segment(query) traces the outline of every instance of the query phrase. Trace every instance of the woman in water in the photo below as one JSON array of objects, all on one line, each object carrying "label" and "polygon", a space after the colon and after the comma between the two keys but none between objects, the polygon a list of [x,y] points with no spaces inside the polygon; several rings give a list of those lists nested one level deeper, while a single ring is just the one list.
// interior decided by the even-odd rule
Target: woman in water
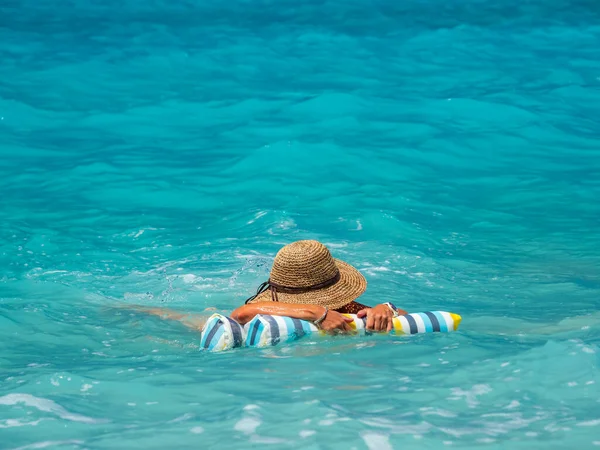
[{"label": "woman in water", "polygon": [[393,317],[407,312],[398,309],[390,303],[380,304],[371,308],[355,301],[366,290],[367,282],[359,271],[347,263],[333,258],[327,248],[322,244],[313,240],[296,241],[283,247],[276,255],[268,281],[260,285],[256,294],[246,300],[246,304],[233,311],[231,317],[243,325],[259,314],[286,316],[312,322],[320,328],[327,331],[351,331],[349,324],[353,320],[342,314],[356,314],[360,318],[366,317],[366,328],[375,331],[390,331],[393,327]]},{"label": "woman in water", "polygon": [[[310,321],[320,328],[331,333],[352,331],[350,324],[353,320],[342,314],[355,314],[360,318],[366,317],[366,329],[373,331],[390,331],[393,327],[393,317],[407,313],[390,303],[380,304],[374,307],[369,307],[355,301],[366,290],[367,282],[359,271],[347,263],[333,258],[327,248],[322,244],[313,240],[303,240],[286,245],[276,255],[268,281],[261,284],[256,293],[246,300],[245,304],[232,312],[231,317],[242,325],[250,321],[258,314],[285,316]],[[185,325],[200,329],[203,322],[182,314],[154,307],[143,311],[168,319],[181,320]]]}]

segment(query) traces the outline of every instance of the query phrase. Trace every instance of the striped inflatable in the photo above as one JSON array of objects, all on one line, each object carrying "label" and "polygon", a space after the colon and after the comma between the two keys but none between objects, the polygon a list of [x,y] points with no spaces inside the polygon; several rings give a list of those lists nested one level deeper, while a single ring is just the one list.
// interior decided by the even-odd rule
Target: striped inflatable
[{"label": "striped inflatable", "polygon": [[[231,318],[219,314],[215,314],[210,317],[202,331],[201,346],[202,350],[219,351],[243,346],[252,347],[265,347],[296,340],[312,333],[325,334],[310,322],[281,316],[258,315],[243,327]],[[390,334],[401,335],[408,335],[433,332],[451,332],[457,330],[462,318],[457,314],[441,311],[414,313],[393,318],[393,328]],[[359,318],[355,315],[345,315],[354,319],[350,325],[358,335],[372,334],[365,329],[366,323],[366,318]]]},{"label": "striped inflatable", "polygon": [[[265,347],[275,345],[281,342],[286,342],[296,340],[310,333],[319,332],[325,334],[311,323],[287,317],[258,315],[246,325],[246,346],[253,347]],[[461,320],[461,316],[448,312],[435,311],[431,312],[414,313],[393,318],[393,328],[389,334],[402,335],[408,335],[432,332],[451,332],[457,330]],[[372,334],[366,328],[367,318],[359,318],[355,315],[345,314],[346,316],[355,319],[350,325],[358,335]]]},{"label": "striped inflatable", "polygon": [[319,332],[318,328],[310,322],[282,316],[258,315],[245,326],[247,335],[246,342],[246,346],[253,347],[264,347],[277,344],[281,342],[286,342],[299,339],[308,334]]},{"label": "striped inflatable", "polygon": [[394,327],[391,333],[396,334],[413,334],[431,332],[449,332],[456,331],[462,319],[460,315],[452,313],[440,311],[427,312],[413,313],[394,318]]},{"label": "striped inflatable", "polygon": [[202,350],[215,351],[220,351],[227,350],[232,348],[244,346],[246,334],[244,327],[234,320],[226,316],[218,314],[213,314],[208,320],[204,326],[201,335],[200,347]]}]

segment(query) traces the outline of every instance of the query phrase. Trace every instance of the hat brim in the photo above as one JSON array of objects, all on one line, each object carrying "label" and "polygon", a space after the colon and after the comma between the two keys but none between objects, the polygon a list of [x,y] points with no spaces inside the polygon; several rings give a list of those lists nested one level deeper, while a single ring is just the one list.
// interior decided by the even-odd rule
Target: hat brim
[{"label": "hat brim", "polygon": [[[365,292],[367,285],[366,279],[358,270],[349,264],[337,259],[333,259],[340,273],[340,278],[338,282],[328,287],[316,290],[294,294],[277,292],[277,300],[282,303],[303,304],[314,304],[326,307],[333,310],[338,309],[350,303],[355,300]],[[266,302],[273,301],[272,290],[267,290],[248,303]]]}]

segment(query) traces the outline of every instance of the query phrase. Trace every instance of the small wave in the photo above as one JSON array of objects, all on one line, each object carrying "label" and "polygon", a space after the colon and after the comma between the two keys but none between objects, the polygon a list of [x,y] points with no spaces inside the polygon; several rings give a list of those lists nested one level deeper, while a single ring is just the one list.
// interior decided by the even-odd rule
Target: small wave
[{"label": "small wave", "polygon": [[64,440],[62,441],[45,441],[39,442],[32,444],[12,449],[15,450],[38,449],[57,446],[61,445],[76,445],[83,444],[85,441],[77,440]]},{"label": "small wave", "polygon": [[9,406],[23,403],[27,406],[34,407],[40,411],[52,413],[63,419],[78,422],[91,424],[105,423],[109,421],[105,419],[96,419],[78,414],[72,413],[53,401],[28,394],[18,394],[10,394],[0,397],[0,405],[7,405]]}]

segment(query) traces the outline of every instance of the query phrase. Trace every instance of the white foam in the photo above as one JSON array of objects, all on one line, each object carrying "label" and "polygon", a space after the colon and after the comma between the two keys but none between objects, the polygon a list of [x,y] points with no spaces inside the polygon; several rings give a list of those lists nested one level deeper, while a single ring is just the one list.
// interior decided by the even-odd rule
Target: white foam
[{"label": "white foam", "polygon": [[30,422],[23,422],[18,419],[7,419],[3,421],[0,421],[0,429],[3,428],[8,428],[26,426],[34,426],[38,425],[41,421],[42,419]]},{"label": "white foam", "polygon": [[465,397],[465,400],[469,408],[474,408],[479,405],[479,401],[477,399],[478,396],[488,394],[493,390],[489,386],[484,384],[474,385],[471,390],[463,390],[459,388],[451,388],[452,394],[457,397],[451,399],[456,400],[461,397]]},{"label": "white foam", "polygon": [[62,441],[44,441],[12,449],[15,450],[38,449],[57,446],[61,445],[84,444],[84,441],[78,440],[66,440]]},{"label": "white foam", "polygon": [[187,275],[183,275],[182,278],[184,283],[189,284],[193,283],[196,279],[197,278],[195,275],[191,274],[185,274]]},{"label": "white foam", "polygon": [[246,434],[250,434],[254,433],[256,429],[260,426],[262,422],[258,419],[254,417],[246,417],[239,420],[234,426],[234,430],[239,431]]},{"label": "white foam", "polygon": [[63,419],[72,421],[92,424],[99,423],[106,423],[108,420],[101,419],[97,419],[77,414],[71,413],[61,406],[50,400],[42,398],[39,398],[29,394],[8,394],[0,398],[0,405],[15,405],[19,403],[23,403],[27,406],[33,407],[41,411],[54,414]]},{"label": "white foam", "polygon": [[440,416],[440,417],[453,418],[458,416],[453,412],[433,407],[425,407],[420,409],[423,413],[424,416],[433,415]]},{"label": "white foam", "polygon": [[254,218],[248,221],[247,224],[251,224],[262,217],[268,213],[265,211],[261,211],[256,214],[255,214]]},{"label": "white foam", "polygon": [[594,420],[586,421],[578,423],[577,426],[596,426],[600,425],[600,419],[596,419]]},{"label": "white foam", "polygon": [[369,432],[365,432],[361,434],[361,436],[367,446],[369,450],[392,450],[393,448],[390,443],[388,436],[380,433]]},{"label": "white foam", "polygon": [[190,413],[186,413],[169,421],[166,423],[176,423],[188,420],[193,418],[194,416],[194,415]]},{"label": "white foam", "polygon": [[270,437],[264,436],[253,435],[250,439],[251,442],[261,444],[281,444],[287,442],[285,439]]}]

